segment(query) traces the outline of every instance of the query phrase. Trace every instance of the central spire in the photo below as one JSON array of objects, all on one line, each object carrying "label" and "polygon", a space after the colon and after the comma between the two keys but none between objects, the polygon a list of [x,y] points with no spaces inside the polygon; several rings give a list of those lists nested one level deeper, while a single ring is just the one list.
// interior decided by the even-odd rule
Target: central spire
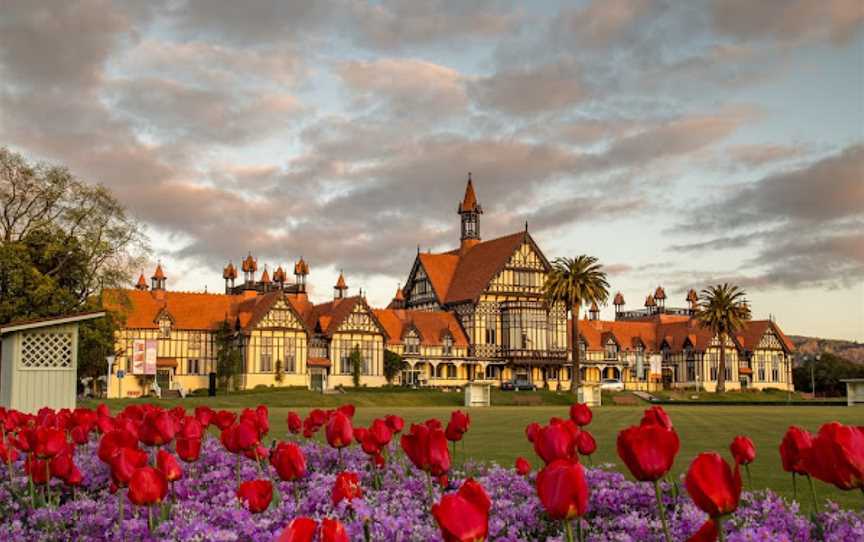
[{"label": "central spire", "polygon": [[471,173],[469,171],[467,184],[463,201],[458,205],[457,212],[461,218],[461,240],[460,252],[464,253],[475,245],[481,241],[479,215],[483,213],[482,206],[478,203],[473,184]]}]

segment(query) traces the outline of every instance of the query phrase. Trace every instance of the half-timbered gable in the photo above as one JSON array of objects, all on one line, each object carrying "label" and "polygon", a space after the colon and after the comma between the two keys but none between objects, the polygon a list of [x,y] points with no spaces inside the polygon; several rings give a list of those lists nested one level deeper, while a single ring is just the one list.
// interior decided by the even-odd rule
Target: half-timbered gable
[{"label": "half-timbered gable", "polygon": [[308,330],[297,309],[284,293],[277,291],[254,297],[242,304],[240,311],[241,319],[246,321],[243,331],[246,368],[246,388],[275,383],[290,385],[304,385],[309,337]]}]

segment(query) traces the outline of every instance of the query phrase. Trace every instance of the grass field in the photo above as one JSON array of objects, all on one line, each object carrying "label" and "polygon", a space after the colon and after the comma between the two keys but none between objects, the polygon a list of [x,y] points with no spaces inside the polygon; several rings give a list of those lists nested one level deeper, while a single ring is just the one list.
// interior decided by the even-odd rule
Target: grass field
[{"label": "grass field", "polygon": [[[729,458],[728,444],[735,435],[744,434],[752,438],[757,448],[757,460],[751,467],[754,488],[770,488],[788,498],[792,498],[791,477],[781,469],[778,446],[787,427],[794,423],[815,432],[821,424],[833,420],[861,425],[864,420],[864,410],[845,407],[809,407],[672,405],[666,407],[681,438],[682,446],[674,468],[676,475],[684,472],[697,452],[716,450]],[[285,419],[289,410],[296,410],[303,415],[315,406],[330,407],[349,402],[357,405],[356,424],[367,424],[374,418],[393,413],[403,416],[407,422],[416,422],[435,417],[446,422],[451,411],[461,406],[461,394],[430,391],[398,391],[390,392],[360,391],[324,396],[303,390],[282,390],[261,392],[246,392],[211,398],[195,397],[172,401],[153,401],[168,407],[180,404],[188,408],[205,404],[215,408],[237,409],[262,403],[269,406],[271,414],[271,435],[279,438],[285,430]],[[566,416],[569,397],[565,394],[534,392],[544,402],[544,406],[500,406],[471,409],[472,427],[465,440],[464,453],[469,457],[511,466],[517,456],[523,455],[536,466],[538,461],[524,435],[524,426],[533,421],[544,423],[552,416]],[[594,419],[589,428],[599,445],[594,458],[595,464],[608,463],[626,471],[617,456],[615,442],[618,432],[625,427],[638,422],[646,405],[634,406],[612,406],[595,409]],[[860,492],[844,492],[816,481],[818,497],[832,499],[848,507],[860,508],[864,502]],[[511,401],[529,394],[499,393],[493,395],[493,405]],[[119,409],[133,400],[108,401],[112,409]],[[805,486],[799,482],[799,498]]]}]

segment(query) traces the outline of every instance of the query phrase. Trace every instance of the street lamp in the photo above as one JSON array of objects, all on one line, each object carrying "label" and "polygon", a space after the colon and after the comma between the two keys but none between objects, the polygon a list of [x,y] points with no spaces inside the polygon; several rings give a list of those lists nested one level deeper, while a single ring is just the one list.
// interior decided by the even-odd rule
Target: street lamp
[{"label": "street lamp", "polygon": [[814,400],[816,396],[815,377],[815,363],[821,360],[821,354],[817,354],[814,361],[811,362],[811,390],[813,394]]}]

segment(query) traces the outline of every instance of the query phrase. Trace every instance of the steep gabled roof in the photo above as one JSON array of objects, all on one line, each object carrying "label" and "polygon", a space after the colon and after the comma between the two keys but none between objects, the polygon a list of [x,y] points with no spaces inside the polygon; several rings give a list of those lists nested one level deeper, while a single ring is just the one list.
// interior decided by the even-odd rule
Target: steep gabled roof
[{"label": "steep gabled roof", "polygon": [[[449,289],[446,296],[446,303],[455,303],[476,300],[495,276],[504,266],[513,254],[528,236],[527,232],[522,231],[513,234],[476,244],[460,257]],[[457,250],[450,254],[458,254]]]},{"label": "steep gabled roof", "polygon": [[457,254],[447,253],[440,254],[422,253],[418,255],[419,262],[429,279],[439,304],[444,304],[457,267],[459,263],[459,257]]},{"label": "steep gabled roof", "polygon": [[758,345],[766,331],[771,330],[775,333],[787,352],[792,352],[794,349],[794,345],[772,320],[750,320],[745,326],[739,334],[743,343],[743,347],[748,350],[753,351]]},{"label": "steep gabled roof", "polygon": [[378,319],[374,311],[368,305],[363,297],[359,296],[354,296],[328,302],[314,306],[307,314],[307,323],[312,330],[316,329],[316,324],[323,334],[330,337],[337,331],[339,327],[351,313],[357,304],[362,304],[366,309],[370,317],[377,325],[386,338],[389,334],[386,328]]},{"label": "steep gabled roof", "polygon": [[429,346],[442,345],[444,336],[448,333],[453,337],[453,345],[458,346],[468,346],[468,340],[461,326],[453,313],[446,311],[427,311],[392,309],[377,309],[373,311],[377,318],[385,328],[389,337],[388,344],[401,344],[405,333],[412,328],[416,329],[421,339],[421,344]]},{"label": "steep gabled roof", "polygon": [[279,291],[275,291],[249,298],[237,304],[236,314],[239,319],[242,330],[246,333],[250,333],[269,312],[280,299],[284,300],[287,305],[307,333],[311,333],[311,330],[303,314],[304,305],[294,296],[286,295]]}]

